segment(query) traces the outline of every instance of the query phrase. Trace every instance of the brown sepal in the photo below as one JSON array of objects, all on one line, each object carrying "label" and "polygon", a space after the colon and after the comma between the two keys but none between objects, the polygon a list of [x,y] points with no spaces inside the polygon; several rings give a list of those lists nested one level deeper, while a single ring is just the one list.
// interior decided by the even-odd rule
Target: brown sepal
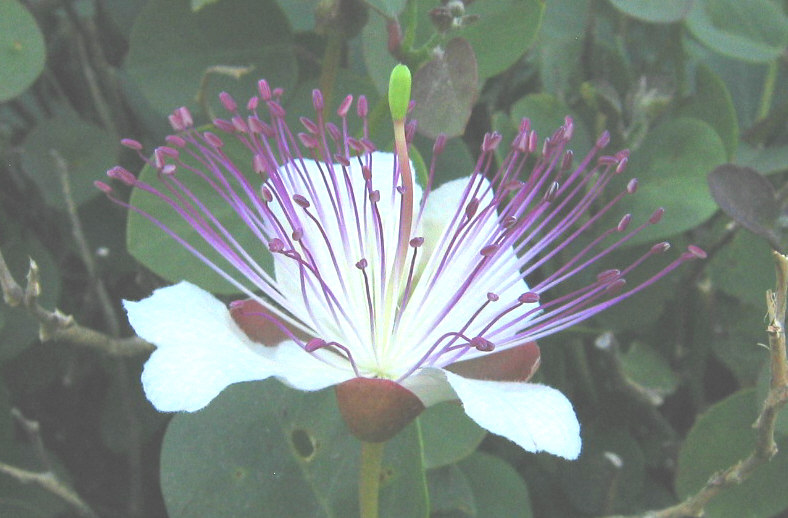
[{"label": "brown sepal", "polygon": [[[271,320],[262,315],[267,315],[271,316],[271,312],[256,300],[252,299],[245,299],[232,302],[229,308],[231,316],[236,323],[249,338],[258,343],[268,346],[274,346],[285,340],[290,338],[284,331]],[[303,336],[303,333],[295,333],[299,338],[306,339],[311,338]]]},{"label": "brown sepal", "polygon": [[513,381],[524,382],[529,380],[536,372],[540,363],[540,350],[536,342],[529,342],[518,346],[498,352],[494,352],[480,357],[451,364],[446,369],[467,378],[501,381]]},{"label": "brown sepal", "polygon": [[392,380],[367,378],[354,378],[336,386],[335,391],[341,415],[351,431],[358,438],[367,442],[384,442],[393,437],[419,415],[424,410],[424,406],[419,398],[410,391]]}]

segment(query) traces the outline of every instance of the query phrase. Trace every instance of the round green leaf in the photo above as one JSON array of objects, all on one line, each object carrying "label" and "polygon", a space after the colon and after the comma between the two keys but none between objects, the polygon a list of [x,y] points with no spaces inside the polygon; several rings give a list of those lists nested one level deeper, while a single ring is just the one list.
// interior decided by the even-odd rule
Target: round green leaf
[{"label": "round green leaf", "polygon": [[26,137],[22,144],[22,165],[26,173],[31,176],[38,186],[49,205],[64,210],[66,205],[62,183],[52,152],[53,150],[65,160],[72,199],[76,204],[80,204],[101,193],[94,187],[93,182],[116,161],[117,139],[104,129],[80,119],[75,112],[68,111],[58,114],[53,118],[41,121]]},{"label": "round green leaf", "polygon": [[764,239],[744,230],[740,230],[733,239],[718,251],[711,259],[708,270],[715,288],[733,296],[743,302],[758,308],[764,308],[766,290],[772,287],[774,283],[774,263],[771,257],[771,248]]},{"label": "round green leaf", "polygon": [[724,82],[707,66],[701,64],[696,71],[695,80],[696,91],[695,95],[690,101],[680,112],[680,116],[693,117],[701,120],[711,125],[722,139],[726,149],[728,160],[733,157],[738,147],[739,129],[735,108],[730,94]]},{"label": "round green leaf", "polygon": [[472,489],[468,479],[456,464],[451,464],[440,468],[432,469],[427,472],[428,485],[430,498],[431,518],[458,517],[474,517],[478,516]]},{"label": "round green leaf", "polygon": [[499,458],[481,452],[477,452],[459,463],[459,467],[466,477],[473,491],[476,509],[476,516],[480,518],[495,517],[520,518],[532,518],[531,504],[528,489],[522,479],[512,466]]},{"label": "round green leaf", "polygon": [[583,52],[588,8],[588,0],[552,0],[547,3],[541,30],[534,51],[539,55],[539,71],[543,92],[559,95],[575,88],[569,81],[579,73],[577,65]]},{"label": "round green leaf", "polygon": [[419,417],[424,447],[424,462],[427,469],[436,468],[457,462],[471,455],[476,449],[484,437],[486,432],[467,416],[461,406],[455,402],[447,402],[429,408]]},{"label": "round green leaf", "polygon": [[434,138],[441,134],[451,137],[462,135],[470,117],[472,108],[478,95],[476,59],[473,50],[467,41],[461,38],[454,38],[447,44],[444,52],[434,58],[419,69],[413,77],[413,99],[416,103],[412,117],[418,121],[418,131],[428,137]]},{"label": "round green leaf", "polygon": [[[755,432],[751,426],[756,418],[759,406],[755,400],[755,389],[746,389],[738,392],[716,404],[698,418],[690,432],[679,454],[676,490],[682,500],[702,488],[713,474],[742,460],[752,452],[755,442]],[[711,518],[724,518],[734,516],[745,516],[749,518],[768,518],[788,508],[788,492],[786,488],[785,474],[788,470],[788,440],[784,438],[778,440],[779,453],[767,464],[762,466],[748,479],[738,485],[727,488],[715,497],[706,508],[704,516]]]},{"label": "round green leaf", "polygon": [[615,210],[611,220],[619,220],[621,213],[632,212],[634,224],[644,223],[657,207],[664,207],[666,211],[660,223],[648,227],[632,239],[629,244],[651,243],[682,232],[698,225],[710,217],[718,208],[708,191],[706,176],[715,167],[725,161],[726,155],[724,145],[715,131],[705,123],[696,119],[680,118],[663,124],[649,134],[642,148],[632,154],[623,182],[635,176],[639,181],[639,189],[634,195],[625,197]]},{"label": "round green leaf", "polygon": [[679,381],[666,359],[656,350],[644,342],[635,341],[621,358],[622,367],[626,378],[650,396],[651,400],[660,405],[664,397],[671,394],[676,390]]},{"label": "round green leaf", "polygon": [[763,63],[777,59],[788,43],[788,19],[774,2],[767,0],[698,0],[694,5],[687,19],[687,26],[691,33],[702,43],[717,52],[732,58],[750,62]]},{"label": "round green leaf", "polygon": [[46,52],[44,38],[35,20],[25,7],[16,0],[0,0],[0,102],[13,98],[25,91],[35,80],[43,70],[46,59]]},{"label": "round green leaf", "polygon": [[277,3],[289,21],[291,29],[295,32],[305,32],[315,29],[315,11],[321,0],[277,0]]},{"label": "round green leaf", "polygon": [[661,0],[657,3],[652,0],[610,0],[611,4],[620,11],[630,16],[647,22],[660,23],[670,23],[678,21],[684,18],[688,13],[695,0]]},{"label": "round green leaf", "polygon": [[[170,518],[215,518],[244,516],[305,518],[358,516],[357,490],[360,442],[350,435],[339,413],[332,389],[310,394],[288,389],[275,380],[232,385],[206,408],[194,414],[178,414],[170,423],[162,445],[161,466],[162,491]],[[381,517],[425,517],[428,512],[425,474],[422,466],[418,428],[412,424],[387,444],[382,469],[381,500]]]},{"label": "round green leaf", "polygon": [[[130,253],[143,264],[157,274],[172,282],[187,280],[211,292],[228,294],[239,292],[235,287],[146,218],[133,211],[129,215],[127,230],[127,246]],[[266,243],[261,242],[247,225],[235,212],[208,184],[186,170],[179,169],[178,177],[221,223],[239,244],[267,271],[272,271],[272,259]],[[134,189],[130,201],[131,205],[159,220],[165,226],[192,245],[218,266],[238,280],[243,278],[216,251],[201,238],[197,231],[161,199],[142,190]],[[241,171],[245,171],[250,185],[260,185],[263,181],[252,172],[252,158],[247,149],[235,139],[225,138],[225,152]],[[158,178],[156,170],[146,165],[139,175],[140,181],[150,184],[160,190],[167,191]],[[193,167],[199,166],[194,159],[187,158],[184,153],[182,159]]]},{"label": "round green leaf", "polygon": [[196,107],[195,97],[200,90],[200,83],[207,71],[213,67],[253,67],[239,79],[220,73],[213,73],[207,80],[205,98],[214,110],[223,112],[217,100],[218,92],[225,90],[244,102],[255,89],[255,82],[263,76],[275,86],[289,86],[296,76],[296,60],[292,52],[289,24],[273,0],[226,0],[206,5],[197,12],[192,11],[188,0],[151,0],[138,17],[131,34],[129,53],[125,65],[128,72],[153,107],[162,113],[168,114],[176,107],[184,105]]}]

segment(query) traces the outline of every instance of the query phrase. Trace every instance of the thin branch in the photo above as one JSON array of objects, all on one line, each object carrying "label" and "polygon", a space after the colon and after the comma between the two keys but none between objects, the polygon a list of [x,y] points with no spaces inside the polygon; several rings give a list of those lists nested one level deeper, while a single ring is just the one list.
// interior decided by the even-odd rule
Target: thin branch
[{"label": "thin branch", "polygon": [[768,335],[771,354],[771,368],[772,378],[769,392],[766,397],[761,412],[753,426],[756,430],[756,442],[754,450],[747,458],[724,470],[713,475],[698,492],[677,505],[662,510],[650,511],[636,515],[630,518],[693,518],[703,516],[706,505],[717,495],[730,487],[737,486],[745,480],[758,468],[772,459],[777,452],[777,447],[774,440],[775,424],[779,412],[788,402],[788,362],[786,358],[785,316],[788,305],[788,257],[773,251],[776,268],[776,292],[768,291],[766,295],[769,323],[766,330]]},{"label": "thin branch", "polygon": [[76,345],[95,349],[104,353],[117,356],[131,356],[150,352],[155,348],[151,344],[135,336],[127,338],[115,338],[92,329],[79,325],[72,316],[64,314],[57,309],[50,311],[39,305],[37,300],[41,290],[39,281],[38,268],[35,262],[31,260],[26,287],[23,289],[16,281],[8,268],[1,251],[0,253],[0,286],[3,292],[4,299],[8,305],[23,307],[39,324],[39,337],[42,341],[53,340],[63,341]]}]

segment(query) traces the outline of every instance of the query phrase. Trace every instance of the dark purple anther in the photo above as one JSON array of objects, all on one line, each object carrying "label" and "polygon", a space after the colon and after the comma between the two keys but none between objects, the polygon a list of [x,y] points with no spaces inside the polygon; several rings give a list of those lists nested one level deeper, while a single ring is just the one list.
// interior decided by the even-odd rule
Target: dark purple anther
[{"label": "dark purple anther", "polygon": [[563,171],[567,171],[572,167],[574,156],[573,150],[567,150],[562,158],[561,169]]},{"label": "dark purple anther", "polygon": [[615,174],[620,174],[626,169],[628,162],[628,158],[624,157],[626,158],[621,159],[615,170]]},{"label": "dark purple anther", "polygon": [[249,116],[247,120],[247,124],[251,133],[255,134],[264,134],[265,130],[264,123],[260,119],[255,116]]},{"label": "dark purple anther", "polygon": [[351,95],[347,95],[344,100],[340,104],[337,110],[337,115],[342,118],[345,118],[347,115],[351,106],[352,106],[353,96]]},{"label": "dark purple anther", "polygon": [[670,243],[666,242],[661,242],[652,246],[650,252],[655,254],[659,253],[663,253],[670,249]]},{"label": "dark purple anther", "polygon": [[625,214],[621,219],[618,224],[616,230],[619,232],[624,232],[631,222],[632,216],[631,214]]},{"label": "dark purple anther", "polygon": [[364,258],[362,258],[362,259],[355,263],[356,268],[360,270],[366,269],[368,265],[368,261]]},{"label": "dark purple anther", "polygon": [[649,219],[649,223],[654,224],[658,223],[664,215],[665,209],[660,207],[661,208],[656,209]]},{"label": "dark purple anther", "polygon": [[517,134],[512,143],[512,148],[513,148],[522,153],[528,153],[529,145],[529,134],[526,132],[521,132]]},{"label": "dark purple anther", "polygon": [[537,150],[538,144],[538,138],[536,130],[529,133],[528,153],[533,153]]},{"label": "dark purple anther", "polygon": [[628,182],[627,187],[627,191],[629,194],[633,194],[637,191],[638,185],[638,180],[635,178],[633,178]]},{"label": "dark purple anther", "polygon": [[113,189],[109,185],[104,182],[100,181],[94,181],[93,183],[95,187],[103,192],[103,193],[108,195],[112,193]]},{"label": "dark purple anther", "polygon": [[470,345],[480,351],[484,352],[488,352],[493,351],[495,347],[492,342],[480,336],[476,336],[470,340]]},{"label": "dark purple anther", "polygon": [[604,131],[600,136],[596,142],[595,147],[598,149],[602,149],[608,145],[610,141],[610,135],[608,131]]},{"label": "dark purple anther", "polygon": [[405,136],[407,142],[411,142],[415,134],[417,127],[417,120],[411,120],[406,123],[405,128]]},{"label": "dark purple anther", "polygon": [[237,111],[237,104],[233,98],[229,93],[223,91],[219,94],[219,98],[222,104],[227,111],[234,113]]},{"label": "dark purple anther", "polygon": [[601,272],[597,274],[597,281],[604,284],[611,282],[621,277],[621,271],[617,269],[609,269]]},{"label": "dark purple anther", "polygon": [[488,292],[487,295],[487,297],[488,301],[493,302],[495,302],[499,300],[499,295],[496,295],[498,294],[492,292]]},{"label": "dark purple anther", "polygon": [[465,209],[465,214],[468,219],[471,219],[475,215],[480,203],[479,199],[473,197],[468,203]]},{"label": "dark purple anther", "polygon": [[136,150],[138,151],[142,149],[144,147],[139,142],[133,139],[125,138],[121,140],[121,145],[130,149]]},{"label": "dark purple anther", "polygon": [[435,141],[432,145],[432,155],[440,155],[446,147],[446,134],[442,133],[436,137],[435,136]]},{"label": "dark purple anther", "polygon": [[284,109],[278,102],[274,101],[267,101],[267,105],[273,117],[282,119],[286,116],[286,112]]},{"label": "dark purple anther", "polygon": [[350,160],[346,157],[343,155],[338,154],[334,154],[333,157],[335,162],[339,164],[344,167],[349,167],[350,165]]},{"label": "dark purple anther", "polygon": [[212,122],[215,127],[220,130],[228,133],[232,133],[236,130],[233,125],[230,121],[222,119],[214,119]]},{"label": "dark purple anther", "polygon": [[364,146],[361,141],[357,139],[352,137],[348,137],[347,142],[350,149],[356,153],[363,153],[365,150]]},{"label": "dark purple anther", "polygon": [[331,123],[326,123],[326,130],[330,136],[334,141],[341,141],[341,132],[335,124]]},{"label": "dark purple anther", "polygon": [[283,251],[285,247],[284,242],[278,238],[274,238],[269,241],[268,246],[269,250],[273,253],[279,253]]},{"label": "dark purple anther", "polygon": [[223,147],[224,143],[219,137],[214,134],[210,132],[204,132],[203,137],[208,144],[217,149]]},{"label": "dark purple anther", "polygon": [[258,81],[258,90],[261,99],[265,101],[269,101],[272,97],[271,90],[269,85],[267,81],[263,79]]},{"label": "dark purple anther", "polygon": [[273,200],[273,196],[271,192],[267,186],[263,185],[260,190],[262,199],[267,203],[269,203]]},{"label": "dark purple anther", "polygon": [[555,199],[560,188],[560,186],[558,182],[553,181],[548,188],[546,193],[545,193],[543,198],[546,203],[552,203]]},{"label": "dark purple anther", "polygon": [[242,133],[249,134],[249,128],[245,121],[242,117],[238,116],[234,116],[231,120],[234,128],[237,132]]},{"label": "dark purple anther", "polygon": [[563,137],[567,142],[573,137],[574,127],[573,119],[570,116],[565,117],[565,122],[563,128]]},{"label": "dark purple anther", "polygon": [[484,256],[485,257],[489,257],[495,254],[498,250],[500,248],[499,245],[491,244],[483,247],[480,251],[480,255]]},{"label": "dark purple anther", "polygon": [[513,216],[508,216],[503,220],[501,224],[503,228],[507,229],[511,228],[516,224],[518,220]]},{"label": "dark purple anther", "polygon": [[371,170],[372,169],[367,166],[363,166],[362,169],[362,176],[365,181],[370,181],[372,178],[372,174]]},{"label": "dark purple anther", "polygon": [[299,228],[292,230],[291,237],[294,241],[299,242],[302,240],[304,234],[303,229]]},{"label": "dark purple anther", "polygon": [[422,237],[413,237],[409,242],[410,246],[414,248],[418,248],[422,246],[424,242],[424,238]]},{"label": "dark purple anther", "polygon": [[179,136],[175,135],[168,135],[165,139],[166,142],[172,146],[180,148],[184,148],[187,144],[185,140]]},{"label": "dark purple anther", "polygon": [[694,245],[689,245],[688,248],[688,252],[694,256],[695,258],[704,259],[707,257],[707,253],[705,251],[698,247]]},{"label": "dark purple anther", "polygon": [[360,95],[357,104],[357,115],[362,119],[367,117],[368,113],[368,103],[367,99],[365,95]]},{"label": "dark purple anther", "polygon": [[375,190],[370,193],[369,198],[372,203],[376,203],[379,202],[380,198],[380,194],[379,190]]},{"label": "dark purple anther", "polygon": [[500,133],[496,132],[488,133],[484,134],[483,142],[481,148],[482,152],[488,152],[493,151],[497,148],[501,141],[502,137]]},{"label": "dark purple anther", "polygon": [[532,304],[540,302],[540,297],[538,293],[534,292],[527,292],[520,295],[517,300],[523,304]]},{"label": "dark purple anther", "polygon": [[324,340],[319,338],[311,338],[305,345],[304,349],[308,352],[313,352],[321,348],[325,347],[328,343]]},{"label": "dark purple anther", "polygon": [[318,147],[318,142],[315,136],[306,133],[300,132],[297,136],[304,147],[308,149],[314,149]]},{"label": "dark purple anther", "polygon": [[255,96],[252,96],[248,101],[246,106],[248,111],[252,112],[256,110],[259,102],[259,97]]},{"label": "dark purple anther", "polygon": [[303,208],[309,208],[311,204],[310,203],[304,196],[299,194],[296,194],[292,196],[293,201],[298,205]]},{"label": "dark purple anther", "polygon": [[107,176],[114,179],[118,180],[127,185],[132,186],[136,184],[137,180],[135,176],[130,172],[124,168],[119,166],[115,166],[107,171]]},{"label": "dark purple anther", "polygon": [[314,89],[312,92],[312,103],[314,108],[316,112],[321,113],[324,108],[324,101],[322,93],[319,89]]}]

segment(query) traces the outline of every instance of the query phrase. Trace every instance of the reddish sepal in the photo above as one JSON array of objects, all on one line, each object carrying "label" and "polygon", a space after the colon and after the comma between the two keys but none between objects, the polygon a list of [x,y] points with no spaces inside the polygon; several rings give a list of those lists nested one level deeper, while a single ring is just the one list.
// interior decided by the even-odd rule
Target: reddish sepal
[{"label": "reddish sepal", "polygon": [[493,353],[469,360],[462,361],[449,365],[446,369],[462,376],[473,379],[482,379],[500,381],[516,381],[521,382],[528,381],[536,372],[540,363],[540,349],[534,341],[498,352]]}]

